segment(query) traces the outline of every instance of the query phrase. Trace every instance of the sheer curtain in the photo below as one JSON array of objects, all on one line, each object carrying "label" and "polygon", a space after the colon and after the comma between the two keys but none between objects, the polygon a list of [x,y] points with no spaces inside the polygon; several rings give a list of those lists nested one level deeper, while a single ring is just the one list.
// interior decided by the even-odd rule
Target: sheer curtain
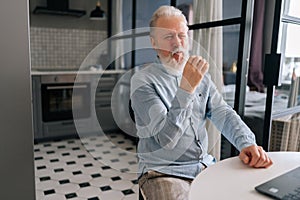
[{"label": "sheer curtain", "polygon": [[[193,40],[200,45],[193,45],[193,53],[200,55],[206,59],[210,64],[209,72],[211,76],[213,81],[216,85],[219,91],[221,92],[223,84],[222,77],[222,68],[223,56],[222,49],[223,51],[222,38],[222,27],[216,27],[218,28],[202,29],[194,31]],[[223,0],[209,0],[211,1],[203,0],[194,0],[193,3],[194,6],[193,11],[194,24],[213,21],[222,19],[222,4]],[[217,160],[220,160],[221,143],[221,136],[218,130],[208,121],[207,125],[208,133],[208,152],[214,156],[215,156]]]},{"label": "sheer curtain", "polygon": [[[123,0],[113,0],[112,7],[113,5],[112,12],[112,36],[116,35],[114,34],[119,34],[123,32],[123,17],[122,13],[123,9]],[[120,40],[113,40],[111,45],[112,49],[111,47],[112,52],[111,53],[114,59],[115,58],[119,58],[114,60],[116,69],[121,69],[125,68],[124,53],[124,40],[122,39],[118,39]]]}]

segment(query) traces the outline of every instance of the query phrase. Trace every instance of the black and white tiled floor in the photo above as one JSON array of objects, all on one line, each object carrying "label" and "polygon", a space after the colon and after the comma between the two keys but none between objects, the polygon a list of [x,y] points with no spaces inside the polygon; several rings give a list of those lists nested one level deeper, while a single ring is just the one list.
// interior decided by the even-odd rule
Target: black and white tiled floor
[{"label": "black and white tiled floor", "polygon": [[114,133],[105,135],[89,137],[78,139],[72,139],[42,143],[35,144],[35,149],[34,153],[35,159],[36,199],[59,200],[67,199],[76,200],[82,200],[86,199],[91,200],[134,200],[138,199],[137,168],[136,148],[134,143],[121,133]]}]

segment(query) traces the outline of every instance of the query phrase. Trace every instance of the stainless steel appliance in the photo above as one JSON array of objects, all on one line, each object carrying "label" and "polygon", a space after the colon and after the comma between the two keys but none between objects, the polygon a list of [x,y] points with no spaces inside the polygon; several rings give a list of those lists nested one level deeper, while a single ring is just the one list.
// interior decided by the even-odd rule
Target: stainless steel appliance
[{"label": "stainless steel appliance", "polygon": [[[69,120],[73,118],[72,113],[72,109],[77,110],[75,111],[81,115],[77,116],[80,118],[86,118],[90,117],[91,113],[91,108],[86,106],[91,102],[90,93],[90,83],[84,81],[74,85],[74,76],[65,76],[43,76],[41,79],[42,106],[42,120],[45,122],[52,122],[56,121]],[[76,96],[73,96],[73,89],[77,89]]]},{"label": "stainless steel appliance", "polygon": [[[34,132],[35,140],[47,139],[78,136],[78,130],[80,130],[80,137],[86,134],[94,134],[100,131],[116,131],[118,128],[112,115],[111,100],[111,95],[119,75],[111,74],[102,75],[100,80],[98,74],[80,74],[76,79],[76,74],[60,74],[58,75],[35,75],[32,77],[33,95],[33,108]],[[75,125],[74,120],[74,112],[76,117],[80,122]],[[101,126],[101,130],[98,129],[99,125]],[[73,92],[75,88],[77,92]]]}]

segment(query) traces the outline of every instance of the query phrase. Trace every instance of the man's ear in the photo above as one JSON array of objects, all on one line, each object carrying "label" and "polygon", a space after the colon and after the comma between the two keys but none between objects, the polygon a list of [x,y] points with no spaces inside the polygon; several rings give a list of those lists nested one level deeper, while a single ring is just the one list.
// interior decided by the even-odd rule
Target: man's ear
[{"label": "man's ear", "polygon": [[153,48],[156,49],[156,44],[155,40],[151,35],[150,37],[150,41]]}]

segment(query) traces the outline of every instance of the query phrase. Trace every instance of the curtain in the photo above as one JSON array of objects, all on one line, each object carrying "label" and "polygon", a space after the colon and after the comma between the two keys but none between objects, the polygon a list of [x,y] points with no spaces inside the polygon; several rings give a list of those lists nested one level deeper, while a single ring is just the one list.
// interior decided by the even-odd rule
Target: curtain
[{"label": "curtain", "polygon": [[[222,67],[223,57],[222,50],[223,52],[222,31],[222,27],[216,27],[218,28],[202,29],[194,31],[193,38],[193,48],[192,50],[194,54],[200,55],[208,61],[210,65],[209,72],[211,76],[213,81],[216,85],[219,91],[221,92],[223,84],[222,77]],[[193,0],[193,18],[195,24],[200,23],[218,20],[222,19],[222,0],[209,0],[211,1],[203,0]],[[208,121],[207,125],[208,135],[208,153],[216,157],[217,160],[220,160],[221,142],[221,136],[218,130]]]},{"label": "curtain", "polygon": [[[113,0],[112,6],[113,4],[112,19],[112,36],[116,35],[114,34],[119,34],[123,32],[123,0]],[[121,69],[125,68],[124,53],[124,40],[122,39],[118,40],[112,40],[111,51],[113,58],[117,58],[119,59],[114,59],[116,69]]]},{"label": "curtain", "polygon": [[[131,126],[128,108],[129,96],[129,85],[130,79],[128,79],[127,73],[118,78],[118,81],[114,87],[113,92],[111,98],[111,107],[113,118],[119,129],[130,135],[132,134],[130,130],[126,127],[129,123]],[[112,0],[112,22],[111,26],[112,30],[112,37],[119,35],[124,35],[123,24],[123,0]],[[124,39],[116,39],[114,40],[110,39],[111,46],[110,50],[111,60],[109,61],[114,61],[115,69],[125,69],[125,60],[124,55],[125,57]],[[127,84],[121,84],[125,82]]]},{"label": "curtain", "polygon": [[248,83],[251,89],[260,92],[264,92],[263,77],[262,67],[263,65],[263,54],[264,56],[263,47],[264,23],[265,7],[265,0],[258,0],[260,1],[255,1],[254,8],[253,24],[252,31],[251,47],[249,64]]}]

